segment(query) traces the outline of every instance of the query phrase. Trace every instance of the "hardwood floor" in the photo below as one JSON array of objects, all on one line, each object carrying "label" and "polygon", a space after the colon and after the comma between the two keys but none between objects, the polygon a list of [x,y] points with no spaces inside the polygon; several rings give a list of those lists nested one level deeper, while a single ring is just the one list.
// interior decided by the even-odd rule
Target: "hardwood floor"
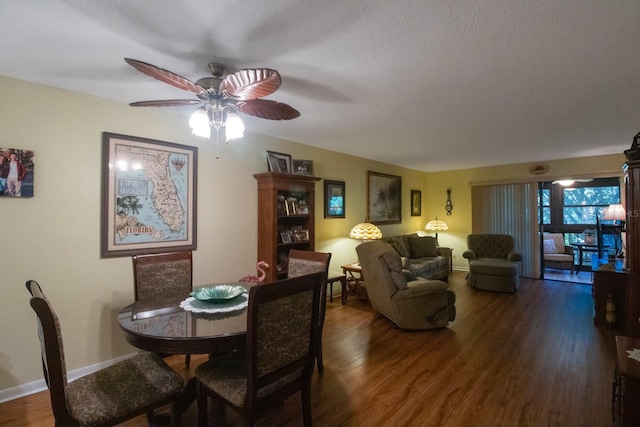
[{"label": "hardwood floor", "polygon": [[[338,297],[328,304],[324,335],[324,353],[325,375],[320,378],[314,373],[312,396],[314,426],[611,426],[611,384],[615,362],[614,331],[593,326],[591,285],[546,281],[523,280],[518,294],[502,294],[476,291],[465,286],[465,272],[454,272],[449,284],[457,295],[457,319],[446,329],[417,332],[405,332],[397,329],[389,321],[376,315],[364,301],[350,297],[346,306],[342,306]],[[49,426],[53,424],[47,391],[0,405],[0,425],[31,426]],[[301,426],[299,396],[266,413],[258,423],[262,426]],[[205,356],[192,356],[191,369],[185,369],[183,355],[166,359],[176,370],[189,377]],[[195,425],[195,403],[186,414],[183,425]],[[239,417],[231,410],[227,410],[228,425],[241,425]],[[123,424],[129,426],[146,426],[145,416]]]}]

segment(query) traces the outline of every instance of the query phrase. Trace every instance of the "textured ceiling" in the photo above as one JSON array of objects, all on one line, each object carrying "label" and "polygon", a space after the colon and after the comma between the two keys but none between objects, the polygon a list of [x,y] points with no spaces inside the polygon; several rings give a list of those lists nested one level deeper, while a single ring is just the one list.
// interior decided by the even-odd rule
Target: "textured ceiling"
[{"label": "textured ceiling", "polygon": [[[640,0],[467,0],[396,0],[392,1],[358,0],[184,0],[0,0],[0,75],[11,77],[128,103],[143,100],[190,98],[190,94],[147,77],[126,64],[122,58],[132,57],[172,71],[194,81],[208,75],[208,62],[223,62],[232,71],[242,68],[263,67],[278,69],[284,81],[280,89],[268,98],[289,104],[301,112],[301,117],[291,121],[271,121],[242,116],[249,131],[425,171],[433,171],[618,153],[628,148],[640,127]],[[195,107],[169,110],[188,117]]]}]

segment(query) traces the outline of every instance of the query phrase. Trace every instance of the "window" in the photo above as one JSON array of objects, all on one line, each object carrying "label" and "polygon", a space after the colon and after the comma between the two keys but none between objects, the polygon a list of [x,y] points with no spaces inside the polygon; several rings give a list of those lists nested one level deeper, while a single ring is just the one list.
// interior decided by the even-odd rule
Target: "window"
[{"label": "window", "polygon": [[562,189],[563,209],[562,221],[564,225],[574,225],[578,224],[585,225],[596,225],[596,217],[602,217],[605,209],[611,204],[620,203],[620,191],[619,184],[615,186],[606,186],[573,188],[567,187]]},{"label": "window", "polygon": [[[550,204],[551,196],[551,190],[547,188],[543,188],[541,193],[542,195],[542,224],[547,225],[551,224],[551,202]],[[538,206],[540,206],[540,196],[538,199]],[[540,209],[538,215],[538,219],[540,222]]]},{"label": "window", "polygon": [[[542,184],[541,196],[538,201],[539,205],[539,217],[542,213],[542,222],[545,231],[564,233],[566,245],[583,239],[583,233],[585,229],[595,229],[597,225],[597,217],[602,217],[604,210],[611,204],[620,203],[620,178],[601,178],[586,182],[577,182],[570,186],[566,187],[548,182]],[[612,241],[613,236],[604,234],[603,243],[611,247],[616,242]]]}]

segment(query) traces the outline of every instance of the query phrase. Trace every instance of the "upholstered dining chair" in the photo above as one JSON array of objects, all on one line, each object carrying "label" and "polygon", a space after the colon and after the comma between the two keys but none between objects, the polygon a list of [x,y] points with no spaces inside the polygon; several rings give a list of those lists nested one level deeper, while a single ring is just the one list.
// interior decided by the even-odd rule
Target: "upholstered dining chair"
[{"label": "upholstered dining chair", "polygon": [[144,352],[93,373],[68,382],[60,324],[56,314],[36,281],[30,280],[25,283],[32,296],[30,304],[37,316],[44,378],[50,391],[50,398],[56,426],[111,426],[146,413],[150,418],[155,408],[171,404],[171,421],[174,426],[180,425],[181,416],[178,410],[178,404],[184,383],[182,377],[174,371],[160,358],[155,354]]},{"label": "upholstered dining chair", "polygon": [[568,269],[572,274],[574,271],[574,251],[572,246],[565,245],[564,233],[553,233],[545,232],[543,235],[543,252],[544,266],[548,268]]},{"label": "upholstered dining chair", "polygon": [[[292,249],[289,253],[287,273],[288,277],[296,277],[317,272],[324,272],[327,276],[331,257],[331,253],[327,253]],[[319,329],[318,340],[316,348],[317,352],[316,356],[318,373],[322,375],[324,371],[322,352],[322,336],[326,307],[326,285],[321,292],[321,301],[319,317]]]},{"label": "upholstered dining chair", "polygon": [[312,426],[311,403],[311,381],[317,341],[321,289],[325,286],[326,274],[322,272],[273,282],[255,284],[249,291],[247,319],[247,341],[244,349],[208,360],[196,368],[198,412],[198,426],[207,426],[209,396],[213,398],[216,423],[224,419],[224,409],[227,405],[242,413],[245,426],[254,426],[259,408],[282,403],[284,398],[300,392],[304,426]]},{"label": "upholstered dining chair", "polygon": [[[188,297],[192,289],[192,254],[190,250],[156,254],[136,255],[132,257],[134,276],[134,292],[135,300],[152,299],[157,297],[176,296]],[[188,368],[190,364],[190,357],[188,353],[185,357],[185,364]]]}]

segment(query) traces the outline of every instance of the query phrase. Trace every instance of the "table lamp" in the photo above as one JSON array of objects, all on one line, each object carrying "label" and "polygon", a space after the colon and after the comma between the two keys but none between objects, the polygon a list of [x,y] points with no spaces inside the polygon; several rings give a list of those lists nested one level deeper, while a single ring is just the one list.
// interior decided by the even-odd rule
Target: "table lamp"
[{"label": "table lamp", "polygon": [[351,238],[363,240],[363,242],[367,242],[369,240],[373,240],[382,238],[382,234],[379,228],[373,224],[367,222],[363,222],[353,227],[349,235]]},{"label": "table lamp", "polygon": [[616,252],[615,256],[618,257],[620,252],[621,248],[618,247],[618,240],[622,240],[621,234],[624,229],[624,224],[626,220],[626,211],[622,204],[610,204],[605,211],[603,216],[600,220],[608,220],[613,221],[613,227],[616,233],[615,238]]},{"label": "table lamp", "polygon": [[448,227],[446,223],[442,221],[437,219],[437,217],[436,216],[435,220],[429,221],[426,226],[424,230],[429,231],[435,232],[436,245],[439,246],[438,239],[438,231],[447,231]]}]

